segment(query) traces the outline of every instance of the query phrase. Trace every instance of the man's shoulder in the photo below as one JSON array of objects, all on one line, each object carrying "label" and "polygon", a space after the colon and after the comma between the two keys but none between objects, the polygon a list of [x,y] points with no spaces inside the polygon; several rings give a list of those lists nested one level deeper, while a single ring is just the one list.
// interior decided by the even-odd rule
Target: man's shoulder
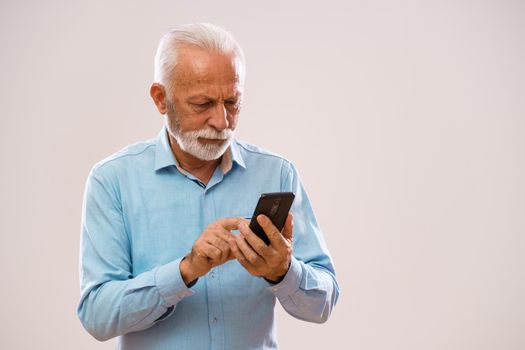
[{"label": "man's shoulder", "polygon": [[236,140],[236,146],[243,160],[246,165],[247,169],[251,169],[255,173],[263,177],[268,176],[270,177],[276,174],[280,174],[281,179],[285,179],[296,178],[298,175],[297,169],[291,161],[285,157],[277,153],[268,150],[262,147],[244,141]]},{"label": "man's shoulder", "polygon": [[117,170],[123,170],[133,164],[139,164],[149,160],[153,161],[155,152],[154,152],[156,144],[154,138],[147,140],[136,142],[126,146],[118,151],[97,162],[93,167],[92,172],[102,173],[111,172]]},{"label": "man's shoulder", "polygon": [[285,157],[279,154],[256,145],[240,140],[236,139],[235,141],[238,147],[244,158],[248,157],[252,157],[258,160],[264,159],[269,161],[273,161],[282,162],[292,166],[292,162]]}]

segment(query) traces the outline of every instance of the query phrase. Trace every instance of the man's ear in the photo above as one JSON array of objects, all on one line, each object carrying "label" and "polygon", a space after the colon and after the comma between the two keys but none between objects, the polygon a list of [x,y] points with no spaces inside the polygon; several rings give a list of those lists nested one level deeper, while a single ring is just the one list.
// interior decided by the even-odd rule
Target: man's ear
[{"label": "man's ear", "polygon": [[153,83],[150,88],[150,95],[157,108],[160,113],[164,115],[167,111],[166,104],[166,93],[165,89],[163,85],[158,83]]}]

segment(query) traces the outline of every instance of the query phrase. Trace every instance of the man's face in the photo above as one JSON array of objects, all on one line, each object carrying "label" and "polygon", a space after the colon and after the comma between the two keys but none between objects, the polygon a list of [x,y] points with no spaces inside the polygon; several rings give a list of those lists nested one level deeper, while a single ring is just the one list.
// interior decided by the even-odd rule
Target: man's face
[{"label": "man's face", "polygon": [[227,149],[233,136],[240,110],[242,91],[242,83],[240,75],[241,64],[239,59],[233,53],[228,55],[216,52],[207,52],[195,47],[184,45],[179,50],[178,62],[174,74],[174,79],[171,91],[167,91],[166,102],[167,118],[166,122],[170,135],[175,139],[182,150],[201,160],[211,160],[218,159]]}]

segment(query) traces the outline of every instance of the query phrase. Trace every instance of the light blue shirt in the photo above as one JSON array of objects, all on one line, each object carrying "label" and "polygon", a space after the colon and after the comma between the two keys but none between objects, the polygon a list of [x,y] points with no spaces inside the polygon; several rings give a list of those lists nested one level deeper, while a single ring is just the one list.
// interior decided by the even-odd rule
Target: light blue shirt
[{"label": "light blue shirt", "polygon": [[[289,314],[299,319],[319,323],[326,322],[339,296],[334,267],[308,198],[294,167],[287,159],[235,139],[226,153],[229,164],[218,166],[207,185],[180,169],[170,147],[166,131],[164,127],[155,139],[131,145],[95,165],[89,175],[84,196],[81,231],[80,277],[81,281],[81,297],[77,312],[84,327],[97,339],[104,340],[117,337],[117,349],[214,349],[277,349],[274,308],[277,299]],[[235,259],[215,268],[189,288],[180,276],[179,263],[208,224],[227,217],[251,217],[261,192],[293,191],[296,196],[291,210],[294,216],[293,257],[289,271],[281,282],[274,285],[259,277],[251,276]]]}]

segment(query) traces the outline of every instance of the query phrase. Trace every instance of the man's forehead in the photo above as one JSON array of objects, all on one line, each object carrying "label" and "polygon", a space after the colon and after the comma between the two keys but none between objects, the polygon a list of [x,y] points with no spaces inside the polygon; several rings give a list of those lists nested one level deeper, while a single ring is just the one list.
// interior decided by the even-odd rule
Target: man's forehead
[{"label": "man's forehead", "polygon": [[229,74],[224,72],[215,74],[196,74],[192,72],[183,71],[175,71],[174,79],[176,84],[180,86],[190,85],[193,86],[203,86],[217,83],[221,83],[223,85],[236,85],[240,83],[240,76],[237,74]]}]

